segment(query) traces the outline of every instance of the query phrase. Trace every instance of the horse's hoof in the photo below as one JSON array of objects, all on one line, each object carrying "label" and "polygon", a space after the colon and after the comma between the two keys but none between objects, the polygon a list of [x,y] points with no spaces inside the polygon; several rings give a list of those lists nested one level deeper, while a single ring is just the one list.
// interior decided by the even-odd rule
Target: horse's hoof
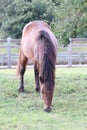
[{"label": "horse's hoof", "polygon": [[47,108],[43,110],[46,112],[49,113],[51,110],[51,108]]},{"label": "horse's hoof", "polygon": [[36,92],[40,92],[40,88],[35,88]]},{"label": "horse's hoof", "polygon": [[23,88],[19,88],[18,92],[21,93],[25,92],[24,91],[24,89]]}]

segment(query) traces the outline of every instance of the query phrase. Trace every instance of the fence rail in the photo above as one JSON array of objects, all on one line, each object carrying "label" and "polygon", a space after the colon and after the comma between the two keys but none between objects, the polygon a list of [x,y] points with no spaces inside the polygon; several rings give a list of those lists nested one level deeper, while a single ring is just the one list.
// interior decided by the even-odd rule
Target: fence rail
[{"label": "fence rail", "polygon": [[[70,43],[67,47],[63,47],[63,45],[59,45],[58,49],[57,58],[57,64],[60,65],[65,65],[72,66],[74,64],[86,64],[87,66],[87,38],[71,38],[69,39]],[[17,64],[17,62],[19,50],[20,42],[22,40],[18,39],[11,39],[10,37],[6,39],[0,39],[0,66],[6,66],[10,68],[10,67],[18,65]],[[29,61],[29,64],[32,64],[32,61]]]}]

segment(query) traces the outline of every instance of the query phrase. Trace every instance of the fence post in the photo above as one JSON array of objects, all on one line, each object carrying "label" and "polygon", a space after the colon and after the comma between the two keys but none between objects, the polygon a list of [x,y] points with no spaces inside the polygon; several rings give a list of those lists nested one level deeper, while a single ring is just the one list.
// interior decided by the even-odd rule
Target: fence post
[{"label": "fence post", "polygon": [[72,45],[71,47],[72,43],[72,39],[71,38],[69,39],[70,43],[68,46],[68,66],[71,67],[72,65]]},{"label": "fence post", "polygon": [[7,54],[8,52],[7,57],[7,62],[8,68],[11,68],[11,38],[9,36],[7,39],[7,52],[8,50]]}]

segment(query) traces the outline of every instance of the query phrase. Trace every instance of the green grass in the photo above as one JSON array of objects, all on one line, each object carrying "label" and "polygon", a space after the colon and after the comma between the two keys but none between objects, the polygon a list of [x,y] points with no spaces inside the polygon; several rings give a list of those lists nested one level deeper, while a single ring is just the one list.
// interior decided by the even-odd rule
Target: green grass
[{"label": "green grass", "polygon": [[[7,47],[5,48],[0,48],[0,54],[5,53],[5,54],[8,53]],[[17,48],[11,48],[11,53],[18,53],[19,51],[19,49]]]},{"label": "green grass", "polygon": [[[83,52],[84,53],[85,52],[86,54],[87,50],[87,46],[84,46],[84,43],[82,48],[82,45],[81,47],[77,46],[79,47],[72,47],[72,53],[76,53],[81,52],[79,53]],[[64,48],[58,48],[58,52],[66,52],[67,54],[68,48],[66,47]]]},{"label": "green grass", "polygon": [[39,94],[34,91],[34,76],[33,69],[29,69],[26,71],[25,78],[25,87],[26,93],[20,94],[18,92],[19,84],[19,80],[15,75],[15,69],[1,69],[0,72],[0,130],[87,130],[87,68],[60,68],[56,69],[56,84],[53,101],[53,107],[52,112],[48,113],[44,112],[43,107],[43,102]]}]

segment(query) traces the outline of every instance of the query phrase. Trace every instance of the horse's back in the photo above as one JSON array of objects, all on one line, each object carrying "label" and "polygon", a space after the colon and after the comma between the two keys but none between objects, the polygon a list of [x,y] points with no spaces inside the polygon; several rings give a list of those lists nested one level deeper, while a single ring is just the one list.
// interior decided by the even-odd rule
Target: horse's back
[{"label": "horse's back", "polygon": [[[50,26],[45,22],[43,21],[35,21],[31,22],[28,22],[30,23],[26,24],[23,30],[22,39],[23,41],[23,38],[27,38],[26,37],[30,40],[32,40],[36,38],[34,37],[36,37],[38,32],[45,29],[47,30],[51,30]],[[32,39],[31,38],[32,36]]]},{"label": "horse's back", "polygon": [[36,54],[34,54],[36,46],[37,46],[37,41],[36,40],[40,31],[44,30],[49,33],[53,40],[53,43],[57,43],[56,39],[54,35],[51,31],[51,29],[49,25],[45,22],[41,21],[33,21],[35,22],[31,22],[27,24],[26,24],[23,30],[22,39],[22,48],[25,55],[28,59],[30,59],[34,60],[34,55]]}]

